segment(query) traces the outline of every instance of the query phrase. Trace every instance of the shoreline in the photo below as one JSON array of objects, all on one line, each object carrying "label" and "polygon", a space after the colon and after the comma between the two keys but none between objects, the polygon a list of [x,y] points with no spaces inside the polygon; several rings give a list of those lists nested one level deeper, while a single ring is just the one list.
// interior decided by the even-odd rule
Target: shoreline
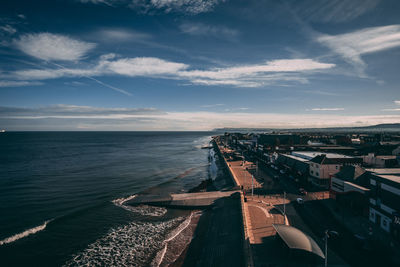
[{"label": "shoreline", "polygon": [[[192,210],[191,216],[192,217],[186,231],[182,231],[179,235],[186,235],[190,234],[190,241],[186,243],[184,248],[180,252],[178,257],[172,262],[168,263],[163,260],[156,266],[164,266],[181,267],[185,265],[185,261],[193,241],[196,237],[197,230],[198,231],[211,223],[212,217],[208,209],[200,211],[198,210]],[[215,181],[219,178],[213,179],[209,178],[201,181],[198,185],[188,190],[188,193],[203,192],[208,192],[217,190],[217,183],[222,181]],[[215,147],[213,147],[215,154],[214,159],[217,165],[219,173],[221,171],[220,180],[223,180],[223,184],[230,184],[234,185],[233,182],[226,171],[226,166],[223,165],[221,161],[222,158],[218,154]],[[172,251],[177,250],[172,243],[167,249],[166,254],[169,250]],[[195,212],[199,213],[199,216],[192,216]],[[171,242],[180,237],[176,236],[174,240],[171,240]],[[190,228],[190,233],[187,229]]]}]

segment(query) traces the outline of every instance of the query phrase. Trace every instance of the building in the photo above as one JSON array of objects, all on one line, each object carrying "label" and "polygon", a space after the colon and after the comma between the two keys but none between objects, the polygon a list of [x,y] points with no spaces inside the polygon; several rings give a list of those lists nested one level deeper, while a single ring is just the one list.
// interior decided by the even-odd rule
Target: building
[{"label": "building", "polygon": [[342,167],[342,169],[331,178],[330,194],[332,198],[336,199],[337,203],[350,208],[356,213],[368,216],[369,212],[369,173],[361,167],[357,166],[348,165]]},{"label": "building", "polygon": [[375,155],[375,153],[369,153],[368,155],[362,156],[363,160],[364,166],[368,167],[381,168],[388,168],[396,166],[397,164],[396,156],[394,155]]},{"label": "building", "polygon": [[303,158],[309,160],[309,179],[312,184],[318,187],[325,188],[329,188],[330,183],[330,179],[332,176],[340,171],[342,166],[349,165],[361,165],[362,161],[362,158],[353,157],[340,154],[332,153],[310,152],[293,152],[292,155]]},{"label": "building", "polygon": [[369,217],[370,221],[380,226],[384,230],[389,233],[392,234],[395,239],[400,240],[400,167],[395,169],[366,169],[371,173],[370,182],[370,200]]},{"label": "building", "polygon": [[278,158],[276,162],[278,164],[282,167],[298,182],[302,184],[303,184],[307,183],[308,179],[309,169],[309,160],[295,155],[291,154],[279,154]]}]

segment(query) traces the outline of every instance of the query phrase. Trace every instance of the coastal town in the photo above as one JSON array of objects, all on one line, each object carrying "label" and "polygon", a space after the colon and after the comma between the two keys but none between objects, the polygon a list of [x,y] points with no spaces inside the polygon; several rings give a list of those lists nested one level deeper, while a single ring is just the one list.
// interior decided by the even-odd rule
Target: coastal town
[{"label": "coastal town", "polygon": [[393,133],[330,133],[316,132],[228,133],[213,138],[214,147],[221,158],[240,193],[242,220],[243,261],[245,266],[377,266],[398,266],[400,260],[400,135]]}]

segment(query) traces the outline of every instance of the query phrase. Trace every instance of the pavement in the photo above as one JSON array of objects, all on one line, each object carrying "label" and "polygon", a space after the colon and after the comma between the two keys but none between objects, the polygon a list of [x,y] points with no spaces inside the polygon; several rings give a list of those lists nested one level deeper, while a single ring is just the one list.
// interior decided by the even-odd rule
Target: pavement
[{"label": "pavement", "polygon": [[201,267],[206,266],[230,266],[235,267],[244,266],[243,231],[242,217],[239,198],[224,197],[217,200],[213,208],[206,210],[200,218],[198,225],[195,232],[194,237],[190,244],[184,259],[183,266],[197,266]]},{"label": "pavement", "polygon": [[[245,228],[245,236],[247,236],[250,249],[250,256],[252,263],[248,266],[300,266],[304,265],[309,266],[308,262],[299,263],[297,258],[288,257],[287,253],[284,249],[277,247],[276,232],[271,224],[289,224],[301,230],[315,239],[322,249],[324,248],[324,242],[309,229],[297,212],[293,205],[297,198],[302,197],[305,201],[309,200],[322,199],[329,197],[328,192],[313,192],[303,196],[299,194],[298,189],[293,183],[284,179],[273,179],[273,177],[279,174],[272,171],[265,171],[258,167],[253,162],[237,160],[238,161],[227,161],[227,165],[231,172],[236,184],[243,187],[243,193],[247,201],[242,201],[243,216]],[[329,249],[329,266],[345,266],[347,265],[336,253]],[[323,260],[321,259],[314,262],[313,266],[323,265]],[[222,154],[226,148],[220,147]],[[283,216],[283,210],[286,210],[286,217]],[[268,192],[282,192],[273,194]],[[251,194],[253,188],[254,194]],[[287,194],[283,194],[284,190]]]}]

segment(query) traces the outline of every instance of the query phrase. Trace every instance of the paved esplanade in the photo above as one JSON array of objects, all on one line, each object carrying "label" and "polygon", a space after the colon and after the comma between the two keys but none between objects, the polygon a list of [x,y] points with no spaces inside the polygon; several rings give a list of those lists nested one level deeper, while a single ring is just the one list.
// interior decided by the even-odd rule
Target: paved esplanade
[{"label": "paved esplanade", "polygon": [[[288,189],[281,181],[274,180],[271,175],[260,170],[254,163],[240,160],[229,160],[225,157],[226,163],[237,185],[243,186],[247,200],[246,202],[242,201],[243,216],[245,228],[245,235],[248,239],[250,249],[248,258],[253,262],[255,266],[266,266],[271,265],[284,266],[300,266],[300,264],[287,257],[286,252],[276,245],[275,237],[276,231],[271,224],[291,224],[305,232],[317,240],[321,246],[321,240],[314,236],[312,232],[298,215],[291,202],[300,196],[296,194],[292,193],[286,195],[282,194],[276,194],[260,195],[256,194],[257,189],[263,189],[269,191],[281,192]],[[344,262],[330,251],[332,261],[330,262],[343,266],[347,266]],[[218,146],[223,156],[225,151],[229,154],[234,150]],[[321,193],[311,193],[305,199],[312,197],[320,198]],[[251,193],[252,185],[254,188],[254,197]],[[285,208],[286,217],[282,216]]]}]

